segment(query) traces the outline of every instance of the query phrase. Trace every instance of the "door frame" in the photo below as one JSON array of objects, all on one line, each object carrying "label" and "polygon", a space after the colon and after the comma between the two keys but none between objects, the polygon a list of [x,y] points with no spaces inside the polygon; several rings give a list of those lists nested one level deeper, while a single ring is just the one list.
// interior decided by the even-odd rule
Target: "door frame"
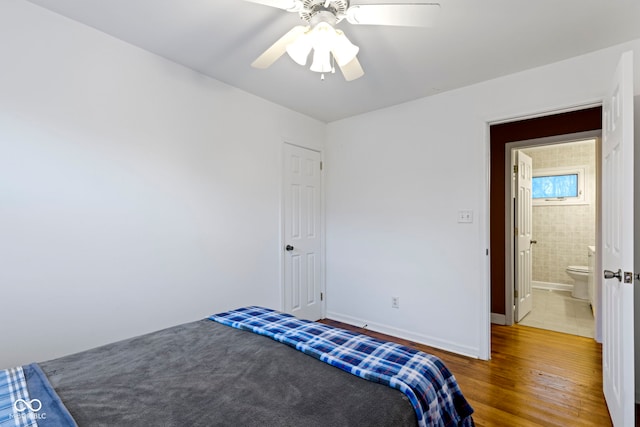
[{"label": "door frame", "polygon": [[505,295],[506,279],[505,273],[509,256],[505,246],[506,233],[505,214],[505,144],[515,141],[532,139],[590,131],[602,131],[602,99],[570,106],[549,107],[543,110],[532,111],[506,116],[487,116],[483,118],[485,129],[487,177],[489,184],[489,191],[486,199],[488,216],[487,238],[488,242],[489,283],[487,292],[490,298],[490,315],[491,323],[506,325],[506,299]]},{"label": "door frame", "polygon": [[[285,258],[286,254],[284,248],[286,244],[285,227],[285,165],[284,161],[285,153],[285,146],[290,145],[320,153],[320,160],[322,165],[324,162],[324,150],[321,146],[296,142],[283,138],[280,143],[279,158],[279,190],[278,192],[280,201],[279,206],[279,243],[278,252],[280,268],[279,271],[280,278],[279,298],[280,310],[283,311],[286,306],[285,299]],[[321,300],[321,317],[325,319],[327,310],[326,305],[327,298],[326,285],[326,239],[325,206],[325,175],[321,168],[320,180],[321,184],[320,199],[320,213],[321,217],[319,221],[320,225],[320,260],[321,264],[320,271],[320,286],[323,297]]]},{"label": "door frame", "polygon": [[[596,138],[596,194],[598,195],[596,205],[596,249],[597,247],[595,271],[600,271],[602,263],[601,259],[602,255],[600,250],[601,234],[601,161],[600,146],[601,130],[596,130],[553,136],[512,142],[505,144],[505,163],[504,167],[505,179],[505,255],[506,259],[505,266],[505,325],[514,325],[514,288],[515,284],[514,271],[515,262],[513,241],[514,237],[514,207],[511,201],[513,197],[512,188],[512,152],[521,149],[530,147],[568,143],[592,138]],[[596,322],[595,335],[596,341],[601,342],[601,322],[600,317],[596,316]],[[595,284],[596,292],[600,292],[602,284],[597,275],[597,279]],[[600,307],[596,307],[596,313],[600,313]],[[600,297],[597,304],[601,304]]]}]

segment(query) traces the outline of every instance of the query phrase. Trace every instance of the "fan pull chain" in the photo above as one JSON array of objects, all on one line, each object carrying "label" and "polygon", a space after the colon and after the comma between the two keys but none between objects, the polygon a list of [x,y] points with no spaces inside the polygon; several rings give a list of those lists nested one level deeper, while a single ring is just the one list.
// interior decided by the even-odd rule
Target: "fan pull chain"
[{"label": "fan pull chain", "polygon": [[[331,57],[331,73],[334,74],[335,74],[335,59],[332,54]],[[321,73],[321,81],[324,81],[325,79],[325,74],[323,73]]]}]

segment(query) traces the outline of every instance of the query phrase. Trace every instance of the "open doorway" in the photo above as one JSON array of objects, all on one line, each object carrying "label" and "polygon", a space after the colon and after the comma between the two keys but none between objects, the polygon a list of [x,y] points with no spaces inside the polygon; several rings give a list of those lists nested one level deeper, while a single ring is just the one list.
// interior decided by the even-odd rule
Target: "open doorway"
[{"label": "open doorway", "polygon": [[[491,319],[493,323],[510,325],[514,323],[514,314],[513,309],[514,295],[511,278],[513,273],[510,262],[512,255],[512,233],[510,213],[505,195],[509,190],[511,183],[511,173],[507,169],[506,159],[510,152],[505,146],[520,141],[542,140],[546,138],[545,144],[567,141],[578,135],[586,138],[599,136],[602,128],[602,109],[599,105],[582,109],[528,119],[490,125],[490,216],[491,290]],[[599,326],[596,325],[595,337],[599,340]]]},{"label": "open doorway", "polygon": [[[581,135],[573,135],[506,144],[512,180],[507,200],[513,231],[511,265],[514,300],[514,322],[523,325],[594,338],[597,312],[597,300],[595,268],[597,238],[598,200],[599,140],[594,137],[585,138]],[[523,166],[531,168],[524,173]]]}]

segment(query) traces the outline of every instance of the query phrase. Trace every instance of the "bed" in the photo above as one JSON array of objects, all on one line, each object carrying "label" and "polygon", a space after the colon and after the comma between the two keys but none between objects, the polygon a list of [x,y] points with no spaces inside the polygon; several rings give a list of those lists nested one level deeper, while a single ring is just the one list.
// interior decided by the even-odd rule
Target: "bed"
[{"label": "bed", "polygon": [[464,398],[454,377],[438,358],[398,344],[380,341],[367,336],[260,307],[245,307],[203,319],[52,360],[0,371],[0,426],[134,426],[139,425],[174,426],[473,426],[472,409]]}]

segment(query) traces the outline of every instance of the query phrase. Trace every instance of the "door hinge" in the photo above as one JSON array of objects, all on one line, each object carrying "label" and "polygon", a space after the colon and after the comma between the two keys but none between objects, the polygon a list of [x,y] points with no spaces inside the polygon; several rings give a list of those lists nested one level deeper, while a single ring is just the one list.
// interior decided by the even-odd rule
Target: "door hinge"
[{"label": "door hinge", "polygon": [[513,173],[516,174],[518,173],[518,165],[514,165],[513,168]]},{"label": "door hinge", "polygon": [[324,162],[320,161],[320,170],[323,170],[323,163]]},{"label": "door hinge", "polygon": [[518,234],[518,227],[515,227],[514,230],[514,235],[517,236]]},{"label": "door hinge", "polygon": [[517,301],[519,294],[517,288],[515,291],[514,289],[514,297]]},{"label": "door hinge", "polygon": [[320,296],[321,301],[323,301],[323,291],[322,293],[321,291]]}]

